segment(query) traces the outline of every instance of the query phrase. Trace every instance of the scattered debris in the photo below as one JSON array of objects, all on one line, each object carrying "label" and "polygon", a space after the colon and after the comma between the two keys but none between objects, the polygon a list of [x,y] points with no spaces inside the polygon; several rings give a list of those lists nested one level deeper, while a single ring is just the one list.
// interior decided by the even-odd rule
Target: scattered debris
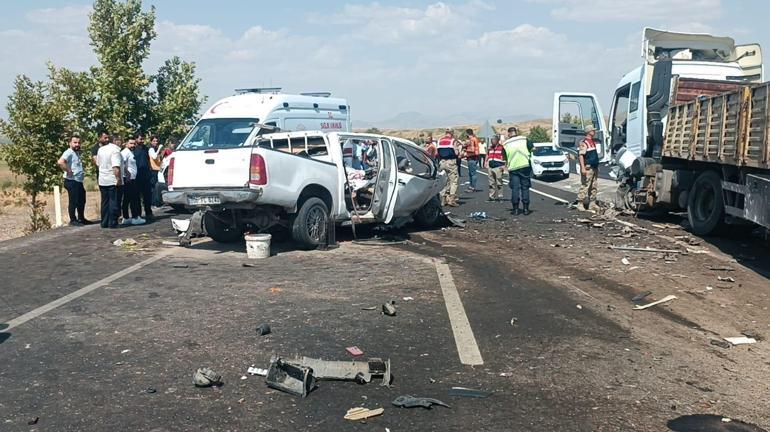
[{"label": "scattered debris", "polygon": [[720,266],[712,266],[707,269],[714,271],[722,271],[731,272],[736,270],[730,267]]},{"label": "scattered debris", "polygon": [[269,370],[266,378],[266,382],[269,387],[289,393],[303,398],[315,388],[315,379],[312,368],[283,361],[281,358],[274,358],[271,362]]},{"label": "scattered debris", "polygon": [[370,409],[362,407],[358,407],[349,409],[343,419],[350,420],[355,420],[353,421],[361,420],[381,415],[384,411],[384,408]]},{"label": "scattered debris", "polygon": [[756,339],[744,336],[740,336],[738,337],[724,337],[723,339],[733,345],[752,344],[756,343],[757,341]]},{"label": "scattered debris", "polygon": [[362,356],[364,353],[361,349],[356,346],[346,347],[346,351],[350,354],[355,357]]},{"label": "scattered debris", "polygon": [[171,221],[173,229],[179,233],[183,233],[188,231],[190,224],[190,220],[188,219],[178,219],[172,218]]},{"label": "scattered debris", "polygon": [[421,407],[429,409],[434,405],[442,406],[450,409],[449,405],[437,399],[424,397],[416,397],[409,395],[402,395],[393,400],[392,403],[395,406],[404,408]]},{"label": "scattered debris", "polygon": [[131,351],[130,349],[125,349],[121,351],[121,354],[125,354]]},{"label": "scattered debris", "polygon": [[469,214],[469,218],[479,221],[488,220],[489,218],[486,212],[481,211],[477,211]]},{"label": "scattered debris", "polygon": [[249,267],[247,268],[255,267],[255,265],[254,264],[246,263],[242,263],[242,267]]},{"label": "scattered debris", "polygon": [[157,392],[157,389],[150,387],[149,387],[144,391],[148,394],[153,394]]},{"label": "scattered debris", "polygon": [[451,396],[469,397],[476,398],[485,398],[491,395],[492,393],[488,391],[473,389],[462,387],[452,387],[449,392],[450,397]]},{"label": "scattered debris", "polygon": [[257,368],[257,367],[252,366],[247,369],[247,373],[251,375],[263,376],[267,376],[268,372],[268,369]]},{"label": "scattered debris", "polygon": [[607,311],[611,312],[615,310],[615,306],[611,305],[607,305]]},{"label": "scattered debris", "polygon": [[647,297],[653,293],[650,291],[645,291],[643,292],[638,294],[631,299],[633,303],[634,302],[639,302],[643,300]]},{"label": "scattered debris", "polygon": [[269,325],[270,324],[264,323],[262,324],[256,328],[256,333],[261,336],[263,336],[271,333],[271,329]]},{"label": "scattered debris", "polygon": [[513,375],[513,373],[511,372],[503,372],[498,375],[501,377],[512,377]]},{"label": "scattered debris", "polygon": [[717,277],[718,281],[720,281],[734,283],[735,281],[736,280],[732,277],[725,277],[719,276]]},{"label": "scattered debris", "polygon": [[621,260],[621,262],[625,265],[630,265],[630,261],[625,257],[624,256]]},{"label": "scattered debris", "polygon": [[594,223],[593,222],[592,227],[597,228],[603,228],[605,224],[606,223]]},{"label": "scattered debris", "polygon": [[750,330],[746,330],[741,332],[741,334],[749,338],[752,338],[758,341],[764,340],[763,339],[756,331]]},{"label": "scattered debris", "polygon": [[396,314],[395,302],[391,300],[391,302],[383,304],[382,307],[382,313],[388,316],[395,316]]},{"label": "scattered debris", "polygon": [[447,211],[444,215],[450,223],[451,223],[455,226],[461,228],[465,228],[465,221],[462,219],[456,217],[448,212]]},{"label": "scattered debris", "polygon": [[369,358],[368,361],[332,361],[303,357],[285,360],[276,357],[271,362],[271,370],[268,374],[269,379],[274,365],[278,364],[278,366],[287,364],[297,368],[310,370],[315,380],[333,380],[354,381],[360,384],[370,383],[373,377],[378,376],[382,378],[381,385],[389,387],[391,382],[391,371],[390,360],[384,360],[380,358]]},{"label": "scattered debris", "polygon": [[179,241],[175,241],[165,240],[161,242],[162,245],[169,246],[180,246],[180,245]]},{"label": "scattered debris", "polygon": [[34,417],[34,418],[28,421],[27,424],[28,425],[32,426],[37,424],[39,420],[39,417]]},{"label": "scattered debris", "polygon": [[680,254],[683,252],[679,250],[665,249],[660,249],[645,247],[645,248],[626,246],[611,246],[608,248],[615,250],[627,251],[642,252],[668,253],[676,254]]},{"label": "scattered debris", "polygon": [[221,376],[209,368],[204,367],[196,370],[196,371],[193,375],[193,384],[197,387],[209,387],[215,385],[221,384]]},{"label": "scattered debris", "polygon": [[577,309],[578,309],[582,310],[583,308],[584,307],[580,304],[578,304],[576,305]]},{"label": "scattered debris", "polygon": [[172,264],[172,268],[189,268],[189,265],[187,264]]},{"label": "scattered debris", "polygon": [[517,324],[518,320],[518,318],[514,317],[512,317],[510,321],[510,325],[513,326],[515,326]]},{"label": "scattered debris", "polygon": [[133,246],[139,244],[132,238],[127,238],[125,240],[121,239],[118,239],[113,242],[113,245],[116,246],[120,247],[127,246]]},{"label": "scattered debris", "polygon": [[728,349],[731,348],[731,344],[725,341],[716,339],[710,339],[710,344],[724,349]]},{"label": "scattered debris", "polygon": [[413,297],[407,296],[408,297],[403,297],[402,300],[405,301],[413,301],[414,299]]},{"label": "scattered debris", "polygon": [[372,306],[370,307],[364,307],[360,310],[371,311],[376,310],[377,308],[377,306]]},{"label": "scattered debris", "polygon": [[641,310],[646,309],[653,306],[667,302],[668,302],[677,298],[675,295],[669,295],[659,300],[643,305],[636,305],[632,308],[635,310]]},{"label": "scattered debris", "polygon": [[269,292],[273,294],[282,292],[282,289],[277,287],[271,287],[269,290]]}]

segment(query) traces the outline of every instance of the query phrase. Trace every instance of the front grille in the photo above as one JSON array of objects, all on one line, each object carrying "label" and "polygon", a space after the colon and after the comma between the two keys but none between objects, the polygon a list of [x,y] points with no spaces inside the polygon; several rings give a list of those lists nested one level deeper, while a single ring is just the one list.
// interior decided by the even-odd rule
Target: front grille
[{"label": "front grille", "polygon": [[564,164],[564,162],[543,162],[542,165],[544,167],[551,168],[551,167],[555,168],[558,167],[562,167]]}]

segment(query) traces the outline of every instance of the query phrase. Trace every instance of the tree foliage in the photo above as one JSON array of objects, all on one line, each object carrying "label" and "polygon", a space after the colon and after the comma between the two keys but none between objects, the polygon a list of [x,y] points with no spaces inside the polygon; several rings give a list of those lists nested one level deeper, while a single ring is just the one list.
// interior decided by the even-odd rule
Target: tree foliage
[{"label": "tree foliage", "polygon": [[[7,162],[12,172],[24,178],[23,188],[32,197],[34,226],[44,227],[46,223],[38,223],[40,207],[36,200],[39,193],[50,189],[61,182],[61,172],[55,162],[67,147],[68,135],[78,133],[86,150],[94,142],[100,129],[123,135],[139,132],[159,134],[163,138],[180,138],[197,119],[197,114],[204,100],[200,95],[199,79],[195,77],[195,65],[174,57],[166,61],[155,75],[146,74],[143,64],[149,56],[152,41],[156,36],[154,6],[144,11],[141,0],[94,0],[88,31],[98,64],[85,71],[72,71],[49,63],[47,81],[35,81],[24,75],[18,75],[7,105],[8,120],[0,119],[0,132],[11,142],[0,147],[0,157]],[[88,165],[90,158],[84,157],[82,161]]]},{"label": "tree foliage", "polygon": [[547,129],[541,126],[533,126],[527,135],[528,140],[534,143],[549,142],[551,141],[551,137]]}]

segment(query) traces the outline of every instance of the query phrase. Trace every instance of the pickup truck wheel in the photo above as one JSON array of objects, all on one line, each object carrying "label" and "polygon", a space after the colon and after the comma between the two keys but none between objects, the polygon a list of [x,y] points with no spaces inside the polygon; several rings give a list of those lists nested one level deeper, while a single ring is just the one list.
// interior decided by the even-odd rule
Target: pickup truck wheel
[{"label": "pickup truck wheel", "polygon": [[415,220],[420,227],[427,228],[436,226],[440,222],[443,212],[439,196],[435,196],[419,209],[414,215]]},{"label": "pickup truck wheel", "polygon": [[712,233],[722,224],[724,216],[724,207],[723,196],[720,177],[715,171],[706,171],[699,175],[695,181],[689,194],[687,212],[690,225],[693,232],[698,235],[707,235]]},{"label": "pickup truck wheel", "polygon": [[327,231],[329,219],[329,211],[326,205],[322,199],[315,197],[310,197],[303,203],[294,220],[292,228],[292,236],[295,241],[307,247],[314,247],[325,243],[327,239]]},{"label": "pickup truck wheel", "polygon": [[230,212],[222,212],[215,216],[210,212],[206,212],[203,221],[204,228],[207,234],[214,240],[221,243],[231,243],[239,241],[243,239],[243,231],[237,227],[233,227],[228,223],[226,223],[222,220],[231,220],[232,217]]}]

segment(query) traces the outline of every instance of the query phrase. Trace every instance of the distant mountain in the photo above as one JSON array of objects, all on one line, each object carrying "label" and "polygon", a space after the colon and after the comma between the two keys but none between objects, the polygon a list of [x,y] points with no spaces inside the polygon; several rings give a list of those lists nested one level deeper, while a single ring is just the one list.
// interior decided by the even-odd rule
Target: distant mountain
[{"label": "distant mountain", "polygon": [[428,115],[417,112],[403,112],[383,121],[361,121],[353,119],[353,128],[357,130],[366,129],[374,127],[381,129],[421,129],[434,128],[464,124],[480,124],[487,120],[494,124],[499,118],[504,123],[512,123],[536,119],[544,117],[533,114],[512,115],[497,117],[491,117],[468,113],[463,113],[447,116],[438,116]]}]

